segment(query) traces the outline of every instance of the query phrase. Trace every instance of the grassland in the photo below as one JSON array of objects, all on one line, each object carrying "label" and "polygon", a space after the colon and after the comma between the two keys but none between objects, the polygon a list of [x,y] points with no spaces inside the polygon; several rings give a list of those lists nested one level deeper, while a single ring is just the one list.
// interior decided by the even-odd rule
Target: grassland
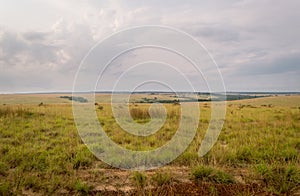
[{"label": "grassland", "polygon": [[[175,160],[163,168],[142,172],[134,172],[113,168],[97,159],[87,148],[80,139],[73,118],[71,100],[58,98],[65,95],[49,94],[51,95],[0,95],[0,195],[22,194],[29,195],[62,194],[97,194],[101,195],[128,194],[138,195],[147,194],[157,195],[178,194],[237,195],[300,194],[300,96],[276,96],[228,102],[225,123],[217,142],[210,152],[203,157],[198,157],[197,152],[209,123],[211,113],[210,102],[200,102],[201,118],[196,136],[186,151]],[[147,137],[137,137],[123,131],[114,119],[109,101],[109,95],[97,95],[95,108],[100,122],[109,137],[118,144],[128,149],[139,150],[155,149],[170,140],[178,127],[180,111],[180,104],[164,104],[167,110],[167,120],[163,127],[156,133]],[[148,109],[151,105],[147,103],[135,103],[130,105],[132,118],[139,123],[144,123],[149,121]],[[136,95],[133,100],[139,100],[148,95]],[[162,95],[151,95],[161,99],[168,99]]]}]

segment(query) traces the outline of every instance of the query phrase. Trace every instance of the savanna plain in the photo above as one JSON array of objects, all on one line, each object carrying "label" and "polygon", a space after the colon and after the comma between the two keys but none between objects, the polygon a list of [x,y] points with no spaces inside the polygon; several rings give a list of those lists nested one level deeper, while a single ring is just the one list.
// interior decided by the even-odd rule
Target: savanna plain
[{"label": "savanna plain", "polygon": [[[203,157],[198,157],[198,151],[211,119],[211,102],[203,100],[199,101],[200,117],[197,132],[189,147],[179,156],[167,165],[160,168],[144,171],[132,171],[115,168],[103,162],[91,153],[79,136],[74,120],[72,109],[72,95],[54,94],[17,94],[13,95],[0,95],[0,195],[300,195],[300,95],[273,95],[248,99],[227,101],[225,122],[217,141],[211,150]],[[95,109],[100,123],[108,137],[123,148],[141,151],[155,149],[163,145],[173,137],[179,125],[181,104],[177,101],[173,102],[174,96],[167,94],[145,94],[131,95],[131,101],[128,105],[132,117],[136,123],[145,124],[151,120],[148,110],[151,105],[148,100],[158,101],[162,99],[167,112],[166,122],[156,133],[146,137],[132,135],[123,130],[115,120],[110,103],[110,94],[96,94]],[[79,102],[85,99],[79,99],[78,104],[87,104]]]}]

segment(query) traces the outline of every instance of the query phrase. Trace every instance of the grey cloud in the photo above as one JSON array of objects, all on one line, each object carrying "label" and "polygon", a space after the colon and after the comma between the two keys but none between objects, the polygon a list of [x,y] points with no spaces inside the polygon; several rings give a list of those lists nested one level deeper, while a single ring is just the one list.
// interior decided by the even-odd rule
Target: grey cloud
[{"label": "grey cloud", "polygon": [[23,34],[23,37],[26,41],[27,40],[31,42],[36,42],[45,41],[45,40],[49,35],[49,33],[43,32],[27,32]]},{"label": "grey cloud", "polygon": [[20,52],[25,50],[26,48],[26,44],[20,40],[17,34],[18,33],[8,32],[4,32],[1,38],[0,43],[0,47],[1,47],[3,52],[6,57],[2,57],[5,58],[10,57]]},{"label": "grey cloud", "polygon": [[187,31],[191,33],[193,35],[197,37],[201,37],[208,38],[212,39],[217,42],[228,42],[235,41],[235,42],[239,41],[240,37],[239,33],[239,29],[237,27],[233,27],[229,25],[223,24],[206,24],[202,25],[195,25],[188,28]]},{"label": "grey cloud", "polygon": [[240,65],[236,68],[233,74],[236,75],[249,75],[247,76],[256,75],[265,75],[280,74],[292,72],[300,72],[300,53],[295,53],[297,54],[286,54],[282,56],[278,57],[274,57],[270,60],[254,61],[250,63],[246,64]]},{"label": "grey cloud", "polygon": [[[72,88],[72,76],[75,75],[75,71],[80,63],[80,61],[92,44],[91,35],[85,31],[82,26],[78,26],[74,31],[61,32],[57,34],[50,32],[43,33],[37,32],[16,33],[6,30],[5,30],[0,38],[0,67],[1,71],[0,78],[0,92],[10,92],[27,91],[38,91],[58,89],[67,90]],[[61,40],[59,45],[55,44],[57,39]],[[70,70],[73,74],[69,74]]]},{"label": "grey cloud", "polygon": [[[33,31],[24,33],[16,33],[9,31],[4,31],[3,35],[0,38],[0,48],[2,52],[1,59],[2,67],[4,66],[9,67],[18,65],[29,66],[37,66],[35,67],[41,69],[48,64],[54,65],[58,70],[65,71],[76,68],[80,63],[81,60],[95,42],[92,37],[92,35],[88,26],[84,24],[80,25],[74,24],[69,30],[65,26],[65,22],[57,26],[54,32],[53,31],[45,32],[37,32]],[[61,29],[63,31],[58,31],[57,29]]]},{"label": "grey cloud", "polygon": [[52,79],[47,75],[36,70],[30,71],[20,71],[2,70],[2,72],[0,72],[0,90],[3,92],[12,92],[17,91],[22,89],[22,91],[38,91],[44,89],[49,89],[54,87],[52,84]]},{"label": "grey cloud", "polygon": [[[281,90],[291,83],[277,81],[277,77],[287,81],[299,81],[299,76],[294,73],[299,73],[300,52],[300,23],[296,21],[300,17],[299,6],[300,1],[294,0],[283,1],[263,0],[241,1],[232,0],[228,1],[191,1],[187,2],[177,1],[153,1],[149,2],[133,1],[93,1],[75,2],[54,0],[50,2],[45,1],[47,6],[42,6],[40,12],[50,5],[54,17],[39,15],[39,21],[45,20],[45,24],[40,27],[34,23],[33,14],[23,20],[33,23],[27,30],[20,20],[1,20],[0,26],[8,26],[16,29],[0,29],[0,66],[2,75],[0,81],[0,93],[3,89],[15,91],[33,87],[40,79],[39,75],[48,75],[45,83],[41,82],[38,88],[50,89],[54,90],[64,85],[67,90],[72,88],[71,82],[81,60],[94,44],[114,32],[132,26],[154,24],[172,26],[191,34],[208,48],[221,68],[224,78],[228,79],[226,85],[235,89],[253,89],[257,88],[268,90],[273,82]],[[32,6],[29,2],[24,13],[20,10],[20,16],[27,16]],[[245,84],[249,81],[256,81],[248,87],[238,81],[246,77]],[[122,66],[117,65],[116,69],[111,71],[112,76],[122,70]],[[262,80],[266,80],[267,85],[260,85]],[[294,85],[293,90],[300,90],[299,86]],[[132,42],[130,36],[127,41]],[[54,24],[51,28],[48,24]],[[15,73],[20,73],[21,77]]]},{"label": "grey cloud", "polygon": [[[6,31],[3,35],[1,40],[0,41],[0,46],[3,54],[2,55],[2,60],[4,64],[4,65],[1,66],[15,66],[19,64],[24,64],[26,67],[26,63],[31,64],[35,62],[43,64],[43,63],[54,62],[56,61],[56,56],[55,51],[56,53],[57,48],[53,47],[53,46],[42,43],[43,42],[35,43],[27,42],[20,37],[22,36],[15,33]],[[30,60],[33,62],[28,62],[26,61]]]},{"label": "grey cloud", "polygon": [[296,53],[298,54],[293,54],[284,56],[276,59],[272,62],[273,66],[273,69],[269,70],[272,72],[273,70],[273,73],[283,73],[287,72],[300,71],[300,53]]}]

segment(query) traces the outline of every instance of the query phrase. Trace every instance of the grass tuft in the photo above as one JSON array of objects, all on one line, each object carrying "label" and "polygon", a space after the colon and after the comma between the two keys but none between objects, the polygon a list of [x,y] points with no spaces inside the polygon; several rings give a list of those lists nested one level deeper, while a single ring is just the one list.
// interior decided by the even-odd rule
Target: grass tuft
[{"label": "grass tuft", "polygon": [[155,173],[152,177],[152,181],[155,182],[156,185],[159,186],[168,185],[172,183],[174,179],[173,178],[170,174],[166,173]]},{"label": "grass tuft", "polygon": [[300,189],[300,169],[295,166],[292,165],[288,166],[268,166],[264,164],[257,166],[256,171],[262,178],[266,185],[269,189],[272,192],[276,194],[290,194],[294,192],[295,191]]},{"label": "grass tuft", "polygon": [[78,181],[75,183],[75,187],[74,187],[77,193],[79,193],[81,195],[88,195],[91,191],[91,189],[92,187],[88,185],[87,184],[80,181]]},{"label": "grass tuft", "polygon": [[134,182],[138,188],[144,188],[146,184],[147,180],[147,176],[143,173],[137,171],[136,170],[133,174],[132,178]]},{"label": "grass tuft", "polygon": [[3,162],[0,162],[0,176],[3,175],[1,176],[5,176],[9,173],[8,172],[9,167],[7,166],[8,165]]},{"label": "grass tuft", "polygon": [[191,174],[194,180],[198,182],[201,181],[206,182],[210,182],[220,184],[230,184],[235,182],[234,178],[231,175],[219,170],[215,169],[211,167],[206,167],[201,165],[193,169],[192,170]]}]

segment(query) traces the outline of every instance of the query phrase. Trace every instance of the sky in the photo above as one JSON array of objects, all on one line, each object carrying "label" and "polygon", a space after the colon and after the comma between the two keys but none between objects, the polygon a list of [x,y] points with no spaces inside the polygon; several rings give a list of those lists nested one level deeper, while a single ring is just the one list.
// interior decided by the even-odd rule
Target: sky
[{"label": "sky", "polygon": [[[229,0],[225,1],[209,0],[198,1],[194,0],[187,1],[173,0],[160,1],[116,0],[109,1],[97,0],[80,0],[76,1],[46,0],[42,1],[34,0],[0,0],[0,93],[35,92],[66,91],[72,91],[76,74],[83,59],[96,44],[113,34],[129,28],[147,25],[159,25],[171,27],[187,33],[206,47],[217,64],[223,79],[226,91],[300,91],[300,23],[299,0]],[[111,67],[112,71],[106,73],[105,77],[111,79],[116,72],[123,73],[128,71],[128,67],[123,64],[130,63],[130,59],[142,53],[137,51],[136,53],[128,54]],[[169,77],[170,82],[180,76],[175,73],[170,77],[171,72],[164,67],[156,79]],[[150,70],[161,69],[156,63],[148,65],[149,72],[141,73],[138,82],[143,78],[142,74],[150,74]],[[133,82],[133,73],[124,78],[123,84]],[[132,41],[133,37],[127,36],[123,43]],[[163,52],[159,54],[151,52],[157,56],[169,55]],[[198,77],[194,77],[192,83],[197,84]],[[185,87],[175,83],[183,91]],[[186,67],[185,61],[178,66]],[[175,63],[175,57],[171,60],[170,64]],[[114,82],[107,79],[108,84]],[[106,53],[114,51],[108,49]],[[157,73],[151,73],[154,77]],[[149,51],[145,50],[144,55]]]}]

